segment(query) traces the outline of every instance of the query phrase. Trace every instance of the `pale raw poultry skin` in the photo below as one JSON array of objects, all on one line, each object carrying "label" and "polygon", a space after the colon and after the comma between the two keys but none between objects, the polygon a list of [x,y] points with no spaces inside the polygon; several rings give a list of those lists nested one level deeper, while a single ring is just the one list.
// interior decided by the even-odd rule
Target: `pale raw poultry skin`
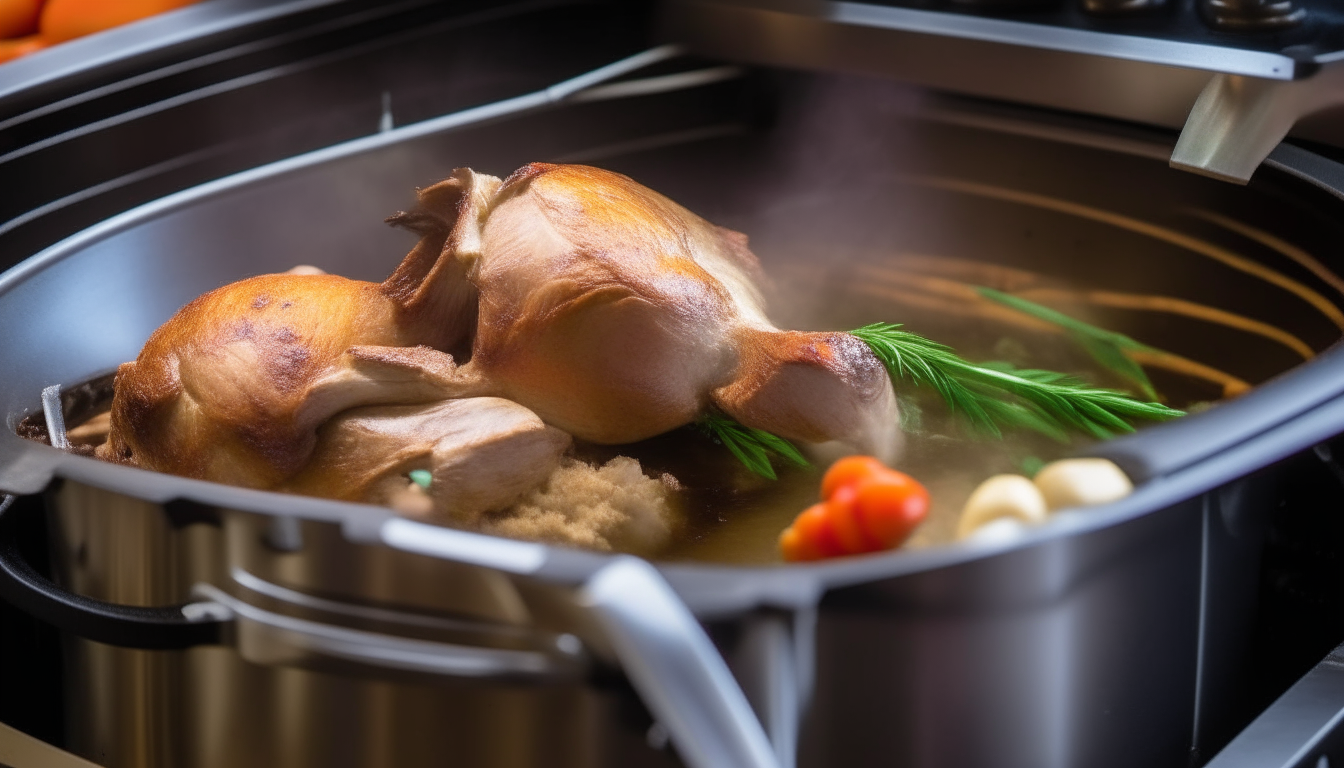
[{"label": "pale raw poultry skin", "polygon": [[[498,465],[513,440],[529,468],[509,487],[539,484],[574,438],[607,445],[634,442],[689,424],[712,406],[749,426],[807,443],[837,441],[890,462],[900,444],[896,399],[884,367],[861,341],[845,333],[779,331],[765,317],[760,287],[763,277],[745,236],[706,222],[675,203],[619,174],[583,166],[530,164],[503,180],[466,169],[419,193],[418,208],[388,219],[423,236],[387,281],[377,284],[324,275],[267,275],[230,284],[194,300],[153,334],[137,359],[118,370],[109,437],[98,456],[139,467],[233,484],[379,502],[388,478],[423,464],[432,471],[447,400],[480,399],[457,406],[456,414],[514,408],[492,436],[490,419],[472,418],[474,440],[493,447],[480,459]],[[407,461],[365,463],[332,449],[338,443],[360,451],[340,424],[384,430],[378,444],[399,443]],[[397,410],[398,418],[335,418],[347,411],[384,406],[422,406],[423,416]],[[458,366],[451,353],[470,358]]]}]

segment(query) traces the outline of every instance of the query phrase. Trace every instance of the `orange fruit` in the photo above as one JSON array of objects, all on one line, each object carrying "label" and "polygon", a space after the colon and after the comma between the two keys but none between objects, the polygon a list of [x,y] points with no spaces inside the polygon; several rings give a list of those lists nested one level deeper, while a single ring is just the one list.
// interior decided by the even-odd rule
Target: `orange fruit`
[{"label": "orange fruit", "polygon": [[47,0],[40,17],[40,32],[52,44],[80,37],[192,4],[196,0]]},{"label": "orange fruit", "polygon": [[11,38],[32,35],[38,31],[38,21],[42,6],[42,0],[0,0],[0,38]]},{"label": "orange fruit", "polygon": [[4,40],[0,40],[0,63],[4,63],[40,49],[46,47],[47,43],[37,34],[24,37]]}]

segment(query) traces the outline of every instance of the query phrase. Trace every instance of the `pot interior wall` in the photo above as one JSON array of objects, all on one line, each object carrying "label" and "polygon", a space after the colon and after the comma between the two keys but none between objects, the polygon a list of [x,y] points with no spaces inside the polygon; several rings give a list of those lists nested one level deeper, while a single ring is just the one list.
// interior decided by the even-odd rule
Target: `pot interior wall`
[{"label": "pot interior wall", "polygon": [[[192,297],[227,282],[304,263],[356,278],[378,280],[390,272],[414,238],[379,222],[412,202],[412,192],[463,165],[501,176],[533,160],[588,162],[629,174],[711,220],[746,233],[783,295],[771,309],[783,322],[843,328],[874,320],[901,321],[930,336],[957,317],[955,288],[940,283],[910,284],[891,272],[926,273],[961,283],[1040,288],[1042,300],[1073,310],[1148,344],[1211,366],[1253,385],[1287,369],[1337,340],[1344,318],[1335,306],[1344,284],[1331,270],[1342,227],[1322,192],[1267,170],[1245,189],[1170,170],[1154,158],[949,122],[946,106],[889,84],[821,76],[780,78],[768,89],[755,80],[642,99],[584,104],[477,125],[261,178],[139,222],[77,250],[12,290],[0,311],[26,328],[39,313],[41,345],[13,338],[0,347],[7,361],[41,372],[34,379],[78,383],[134,357],[149,333]],[[992,355],[1003,325],[965,324],[952,342],[970,356]],[[35,392],[6,392],[9,414],[35,406]],[[780,93],[771,122],[759,119],[765,92]],[[1104,145],[1107,135],[1079,130],[1076,135]],[[1193,303],[1238,316],[1199,314]],[[1005,267],[996,273],[964,262]],[[1160,154],[1160,139],[1141,146]]]},{"label": "pot interior wall", "polygon": [[[20,367],[19,381],[4,393],[10,414],[36,410],[36,392],[52,381],[79,383],[133,358],[152,330],[194,296],[235,279],[307,263],[355,278],[377,280],[389,273],[415,238],[378,222],[412,202],[412,191],[464,165],[502,176],[528,161],[589,162],[628,174],[709,219],[747,234],[775,285],[771,312],[787,327],[845,330],[881,320],[951,344],[969,358],[1074,372],[1107,386],[1130,387],[1132,383],[1103,371],[1063,329],[1006,308],[977,292],[981,286],[1012,292],[1148,344],[1144,362],[1158,392],[1173,406],[1196,409],[1290,369],[1335,342],[1344,323],[1337,301],[1344,291],[1329,245],[1344,235],[1331,199],[1308,185],[1268,172],[1244,189],[1167,169],[1162,136],[1119,136],[1113,126],[1057,125],[1044,115],[994,113],[877,81],[829,76],[759,75],[698,89],[626,100],[589,102],[478,124],[276,173],[192,200],[82,247],[14,289],[0,306],[0,321],[43,316],[42,343],[0,339],[0,353]],[[1004,450],[965,442],[912,441],[907,466],[935,484],[936,513],[913,544],[949,541],[962,500],[982,477],[1017,469],[1025,458],[1058,455],[1069,448],[1028,436]],[[691,514],[689,543],[661,553],[667,558],[772,562],[774,534],[811,492],[812,477],[799,477],[756,505],[779,513]],[[925,398],[926,432],[944,434],[943,408]]]}]

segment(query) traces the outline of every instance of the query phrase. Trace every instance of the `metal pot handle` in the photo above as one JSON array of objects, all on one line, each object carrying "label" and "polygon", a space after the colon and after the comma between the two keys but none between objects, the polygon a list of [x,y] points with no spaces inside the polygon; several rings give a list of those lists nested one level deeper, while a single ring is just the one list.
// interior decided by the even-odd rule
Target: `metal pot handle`
[{"label": "metal pot handle", "polygon": [[724,660],[694,616],[653,566],[637,557],[618,557],[589,578],[581,589],[581,599],[599,619],[615,647],[623,668],[647,706],[668,732],[682,759],[692,767],[779,768],[779,762],[759,720]]},{"label": "metal pot handle", "polygon": [[396,549],[579,587],[579,600],[602,625],[624,670],[643,701],[668,734],[683,761],[692,768],[781,768],[761,723],[725,661],[705,631],[660,572],[645,560],[626,555],[609,558],[448,529],[394,517],[368,532],[352,524],[345,533],[355,541],[367,536]]},{"label": "metal pot handle", "polygon": [[98,765],[42,741],[1,722],[0,725],[0,764],[14,768],[101,768]]},{"label": "metal pot handle", "polygon": [[225,628],[233,619],[213,609],[214,605],[193,603],[159,607],[128,606],[93,599],[67,591],[35,571],[23,556],[18,546],[16,531],[16,513],[10,510],[16,497],[5,494],[0,501],[0,597],[27,613],[60,629],[91,640],[117,646],[145,649],[179,649],[220,642]]},{"label": "metal pot handle", "polygon": [[1205,768],[1320,768],[1344,757],[1340,750],[1344,741],[1344,645],[1340,645],[1291,687],[1208,763]]}]

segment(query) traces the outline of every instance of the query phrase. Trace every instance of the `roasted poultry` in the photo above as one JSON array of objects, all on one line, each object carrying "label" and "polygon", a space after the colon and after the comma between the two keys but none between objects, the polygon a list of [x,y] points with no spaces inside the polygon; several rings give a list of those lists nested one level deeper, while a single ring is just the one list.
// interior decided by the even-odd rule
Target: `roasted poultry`
[{"label": "roasted poultry", "polygon": [[[434,436],[450,410],[464,415],[494,409],[508,418],[473,419],[473,440],[494,446],[489,461],[499,463],[512,444],[529,465],[555,463],[572,437],[605,445],[633,442],[688,424],[712,407],[745,424],[805,443],[835,441],[890,459],[899,441],[896,399],[888,375],[865,344],[848,334],[781,331],[764,314],[760,268],[743,235],[713,225],[625,176],[585,166],[529,164],[503,180],[466,169],[418,193],[417,207],[388,219],[422,237],[389,278],[379,285],[324,275],[265,275],[224,286],[189,303],[150,337],[137,360],[118,369],[109,438],[98,455],[139,467],[234,484],[377,502],[382,479],[421,465],[435,470],[448,452]],[[399,462],[341,460],[376,442],[369,429],[406,448]],[[443,408],[444,400],[479,399],[479,407]],[[367,442],[351,441],[355,424]]]}]

